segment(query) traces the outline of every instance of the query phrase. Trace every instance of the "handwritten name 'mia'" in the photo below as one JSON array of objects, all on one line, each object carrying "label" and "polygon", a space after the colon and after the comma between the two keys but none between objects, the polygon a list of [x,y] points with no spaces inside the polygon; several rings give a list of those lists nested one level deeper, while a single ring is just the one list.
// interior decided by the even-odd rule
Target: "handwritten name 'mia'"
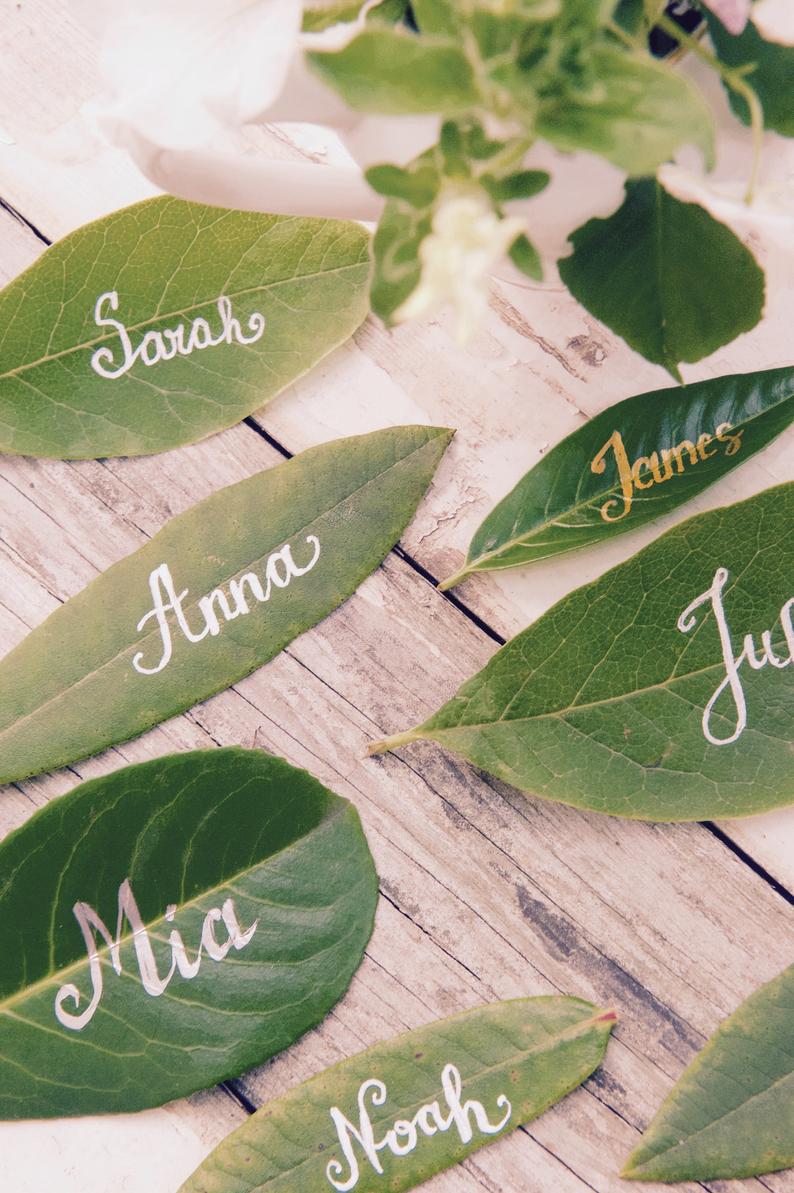
[{"label": "handwritten name 'mia'", "polygon": [[[97,933],[109,947],[110,961],[117,975],[122,975],[121,947],[125,919],[131,931],[142,987],[149,996],[157,997],[163,994],[177,971],[185,979],[190,980],[198,975],[204,954],[217,963],[222,961],[233,947],[237,952],[248,945],[256,932],[259,922],[258,918],[247,930],[240,927],[232,898],[226,899],[221,908],[210,908],[204,919],[199,946],[195,958],[189,959],[181,934],[174,928],[170,933],[171,964],[165,975],[161,977],[150,939],[129,881],[125,879],[118,891],[118,916],[115,936],[92,907],[86,901],[74,904],[73,911],[81,930],[87,951],[92,991],[90,1000],[82,1012],[76,1013],[67,1009],[64,1004],[69,1001],[77,1011],[83,998],[77,986],[72,983],[62,985],[55,996],[55,1014],[59,1024],[71,1030],[82,1031],[92,1019],[104,994],[103,969],[97,946]],[[168,905],[164,917],[167,922],[173,922],[177,905]],[[223,924],[227,939],[218,940],[215,927]]]},{"label": "handwritten name 'mia'", "polygon": [[115,350],[106,345],[97,348],[91,356],[91,367],[100,376],[107,379],[116,379],[126,374],[139,359],[146,366],[152,366],[179,356],[188,357],[195,351],[227,344],[250,345],[258,341],[265,332],[266,319],[260,312],[255,312],[247,319],[248,336],[243,332],[240,322],[232,313],[232,304],[227,296],[218,297],[216,304],[221,328],[214,336],[208,321],[202,317],[195,318],[188,327],[181,322],[174,327],[147,331],[134,347],[127,325],[103,312],[106,306],[115,313],[119,307],[119,296],[115,290],[101,294],[95,304],[94,317],[97,327],[113,328],[119,340]]},{"label": "handwritten name 'mia'", "polygon": [[662,449],[661,454],[655,451],[649,456],[640,456],[631,463],[620,431],[616,429],[591,462],[591,472],[601,475],[606,471],[608,454],[612,452],[621,488],[621,498],[610,498],[599,508],[603,521],[614,522],[624,519],[630,512],[635,498],[635,490],[644,490],[663,483],[719,453],[718,444],[725,444],[725,456],[732,456],[739,452],[744,429],[730,435],[732,424],[726,422],[719,425],[713,435],[704,432],[695,443],[686,439],[669,449]]},{"label": "handwritten name 'mia'", "polygon": [[301,567],[295,561],[289,544],[268,556],[264,569],[264,584],[257,574],[250,572],[229,581],[228,594],[219,587],[198,600],[197,607],[204,623],[198,631],[191,626],[185,607],[188,589],[177,592],[169,566],[163,563],[149,574],[149,587],[154,606],[141,617],[137,625],[138,632],[142,632],[150,621],[155,620],[159,634],[161,650],[159,659],[151,667],[145,664],[143,650],[133,656],[132,665],[140,674],[151,675],[162,671],[172,659],[173,645],[169,614],[173,613],[178,628],[189,643],[197,643],[209,636],[217,636],[221,631],[221,617],[226,622],[251,612],[249,599],[260,603],[269,602],[273,588],[285,589],[294,578],[302,577],[312,570],[320,557],[320,541],[315,535],[308,535],[305,541],[312,549],[312,557]]},{"label": "handwritten name 'mia'", "polygon": [[[677,627],[682,633],[690,633],[699,623],[695,612],[703,606],[709,606],[714,615],[720,642],[724,674],[708,702],[702,716],[702,728],[706,741],[718,747],[736,742],[747,727],[748,719],[747,705],[741,671],[745,662],[751,670],[759,671],[769,666],[780,671],[794,664],[794,626],[792,622],[794,597],[785,602],[780,611],[780,630],[778,636],[785,640],[787,654],[781,657],[773,646],[771,629],[762,630],[759,649],[751,633],[745,634],[740,654],[735,654],[731,633],[726,614],[723,595],[729,579],[729,571],[721,566],[716,570],[711,586],[691,602],[678,618]],[[734,727],[726,735],[718,736],[713,721],[715,717],[724,724],[728,718],[725,714],[717,712],[716,705],[724,693],[729,693],[733,706]]]},{"label": "handwritten name 'mia'", "polygon": [[461,1141],[466,1144],[472,1140],[475,1129],[486,1135],[496,1135],[506,1127],[512,1115],[512,1105],[504,1094],[496,1098],[497,1109],[505,1112],[499,1122],[491,1122],[482,1103],[473,1099],[462,1101],[462,1078],[454,1064],[447,1064],[442,1071],[441,1084],[445,1106],[443,1110],[438,1099],[422,1105],[410,1120],[397,1119],[380,1140],[376,1138],[367,1103],[377,1108],[383,1106],[387,1097],[387,1086],[379,1079],[368,1079],[361,1084],[358,1095],[358,1126],[354,1125],[338,1107],[333,1107],[330,1112],[345,1161],[333,1160],[327,1164],[326,1173],[329,1183],[340,1193],[346,1193],[354,1188],[360,1177],[359,1159],[354,1149],[354,1142],[358,1144],[368,1162],[378,1175],[384,1175],[379,1153],[389,1150],[394,1156],[403,1157],[413,1152],[422,1136],[429,1137],[455,1129]]}]

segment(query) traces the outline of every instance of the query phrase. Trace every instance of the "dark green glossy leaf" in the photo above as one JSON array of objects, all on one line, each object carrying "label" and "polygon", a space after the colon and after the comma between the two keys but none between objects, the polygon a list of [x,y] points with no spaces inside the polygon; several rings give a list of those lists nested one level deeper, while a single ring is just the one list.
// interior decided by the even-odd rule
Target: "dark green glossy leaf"
[{"label": "dark green glossy leaf", "polygon": [[753,994],[721,1026],[677,1083],[628,1161],[623,1176],[634,1180],[672,1182],[742,1178],[776,1171],[794,1166],[794,965]]},{"label": "dark green glossy leaf", "polygon": [[758,324],[764,305],[764,275],[753,256],[729,228],[713,219],[703,207],[675,199],[653,179],[627,182],[625,200],[617,212],[606,218],[593,218],[571,235],[573,254],[558,263],[562,280],[585,307],[647,359],[663,366],[679,381],[679,362],[696,362]]},{"label": "dark green glossy leaf", "polygon": [[142,202],[79,229],[56,244],[0,294],[0,452],[69,458],[146,454],[195,441],[241,420],[272,398],[350,336],[367,314],[368,238],[358,225],[331,220],[304,219],[231,211],[164,197]]},{"label": "dark green glossy leaf", "polygon": [[[714,14],[706,13],[710,35],[718,55],[723,62],[734,68],[752,67],[745,79],[756,92],[763,106],[765,126],[789,137],[794,136],[794,47],[764,40],[751,19],[739,36],[732,36]],[[726,87],[732,108],[745,123],[749,123],[749,114],[746,100],[734,90]]]},{"label": "dark green glossy leaf", "polygon": [[695,820],[743,816],[794,802],[794,627],[794,482],[770,489],[745,502],[700,515],[675,527],[623,564],[567,596],[540,619],[509,642],[433,716],[419,727],[371,746],[372,754],[423,739],[433,739],[502,779],[532,794],[608,814],[660,821]]},{"label": "dark green glossy leaf", "polygon": [[[322,1018],[345,992],[371,934],[377,895],[377,875],[355,809],[306,773],[264,753],[233,748],[172,755],[91,781],[43,808],[0,845],[0,945],[4,961],[0,981],[0,1117],[42,1117],[133,1110],[156,1105],[234,1076],[287,1047]],[[181,961],[193,967],[192,977],[173,967],[181,948]]]},{"label": "dark green glossy leaf", "polygon": [[589,65],[594,76],[591,86],[585,89],[562,88],[557,95],[551,90],[538,107],[537,133],[564,151],[587,150],[598,154],[633,176],[652,174],[658,165],[670,158],[683,144],[695,144],[701,149],[708,166],[713,164],[713,124],[710,112],[700,92],[681,75],[648,57],[627,53],[624,48],[603,45],[593,52]]},{"label": "dark green glossy leaf", "polygon": [[[614,1012],[600,1012],[589,1003],[566,997],[539,997],[492,1004],[435,1023],[376,1046],[333,1067],[262,1108],[223,1142],[181,1188],[180,1193],[315,1193],[355,1189],[357,1193],[403,1193],[499,1137],[532,1120],[583,1082],[600,1063],[616,1020]],[[367,1151],[353,1134],[354,1130],[369,1141]]]},{"label": "dark green glossy leaf", "polygon": [[408,30],[374,27],[361,33],[340,51],[329,53],[312,53],[308,55],[310,63],[323,80],[334,88],[351,107],[362,111],[392,114],[443,112],[449,114],[466,110],[478,101],[478,92],[472,67],[461,45],[449,38],[421,38]]},{"label": "dark green glossy leaf", "polygon": [[669,512],[695,496],[772,441],[794,420],[794,368],[781,368],[757,373],[728,376],[629,398],[598,415],[547,453],[491,512],[474,535],[463,568],[440,586],[442,590],[453,587],[471,573],[521,565],[587,546],[642,525]]},{"label": "dark green glossy leaf", "polygon": [[132,737],[244,677],[337,607],[385,557],[414,513],[451,435],[446,429],[405,426],[322,445],[215,494],[169,522],[146,546],[113,566],[53,614],[0,663],[0,783],[52,769]]}]

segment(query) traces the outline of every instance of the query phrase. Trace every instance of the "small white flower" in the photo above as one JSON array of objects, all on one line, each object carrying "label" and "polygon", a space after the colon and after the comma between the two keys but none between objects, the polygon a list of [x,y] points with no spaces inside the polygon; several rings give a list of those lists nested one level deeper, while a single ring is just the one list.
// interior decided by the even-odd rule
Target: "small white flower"
[{"label": "small white flower", "polygon": [[481,323],[488,306],[488,279],[494,267],[524,228],[523,220],[513,217],[500,219],[480,193],[454,191],[442,198],[434,214],[431,232],[421,244],[419,253],[422,270],[420,283],[395,314],[397,323],[422,316],[449,302],[456,311],[457,337],[464,344]]},{"label": "small white flower", "polygon": [[757,0],[752,11],[752,20],[763,37],[767,40],[788,45],[794,45],[794,3],[790,0]]}]

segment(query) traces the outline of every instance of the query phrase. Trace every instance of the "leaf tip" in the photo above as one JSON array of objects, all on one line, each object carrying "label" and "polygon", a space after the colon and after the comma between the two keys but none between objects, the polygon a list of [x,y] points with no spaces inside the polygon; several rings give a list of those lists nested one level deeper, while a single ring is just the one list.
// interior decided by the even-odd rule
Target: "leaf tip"
[{"label": "leaf tip", "polygon": [[618,1013],[613,1007],[600,1012],[595,1018],[594,1022],[599,1023],[605,1023],[611,1025],[618,1023]]}]

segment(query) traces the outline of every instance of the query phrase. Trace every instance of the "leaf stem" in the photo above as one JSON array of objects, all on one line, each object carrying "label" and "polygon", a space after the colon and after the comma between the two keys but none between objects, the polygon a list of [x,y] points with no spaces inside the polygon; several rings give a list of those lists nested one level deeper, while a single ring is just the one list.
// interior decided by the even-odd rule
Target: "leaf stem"
[{"label": "leaf stem", "polygon": [[465,566],[445,579],[438,583],[437,588],[438,592],[445,592],[461,583],[466,578],[471,574],[468,566]]},{"label": "leaf stem", "polygon": [[416,728],[402,733],[394,735],[381,740],[372,742],[367,746],[366,755],[370,757],[388,752],[421,739],[422,735]]},{"label": "leaf stem", "polygon": [[744,201],[749,205],[753,200],[757,186],[763,140],[764,126],[763,108],[756,92],[747,81],[745,77],[748,70],[754,68],[745,66],[737,69],[726,66],[717,56],[704,47],[698,39],[684,30],[663,11],[656,20],[656,25],[718,73],[725,85],[743,98],[747,104],[750,113],[753,142],[753,162]]}]

